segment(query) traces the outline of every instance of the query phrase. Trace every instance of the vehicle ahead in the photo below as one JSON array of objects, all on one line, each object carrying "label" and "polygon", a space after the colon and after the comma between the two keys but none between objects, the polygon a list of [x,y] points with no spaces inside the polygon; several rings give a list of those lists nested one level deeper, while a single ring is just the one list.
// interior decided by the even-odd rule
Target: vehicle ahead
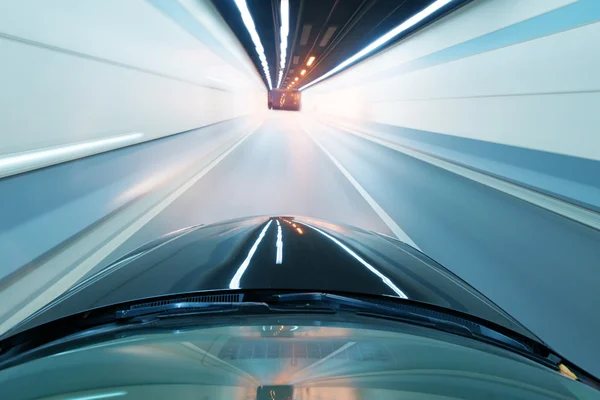
[{"label": "vehicle ahead", "polygon": [[269,109],[279,109],[297,111],[301,110],[301,91],[294,89],[274,89],[269,92],[268,97],[268,101]]},{"label": "vehicle ahead", "polygon": [[0,391],[3,399],[95,399],[118,398],[303,399],[490,398],[549,399],[600,398],[597,380],[562,357],[481,294],[421,252],[397,240],[375,233],[313,219],[286,217],[249,218],[180,230],[143,246],[81,282],[3,336],[0,342]]}]

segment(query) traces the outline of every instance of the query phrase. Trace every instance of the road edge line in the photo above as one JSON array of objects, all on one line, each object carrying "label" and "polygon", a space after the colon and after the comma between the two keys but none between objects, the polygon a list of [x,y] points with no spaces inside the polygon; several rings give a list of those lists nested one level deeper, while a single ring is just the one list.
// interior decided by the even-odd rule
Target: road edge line
[{"label": "road edge line", "polygon": [[37,295],[29,302],[13,314],[0,323],[0,335],[2,335],[23,321],[66,291],[121,245],[189,189],[216,166],[240,145],[262,125],[264,121],[261,121],[258,125],[245,134],[226,150],[168,195],[145,211],[124,229],[97,248],[91,251],[90,255]]},{"label": "road edge line", "polygon": [[421,250],[408,235],[389,215],[364,188],[345,168],[309,131],[302,127],[302,129],[334,164],[371,207],[375,212],[394,234],[399,240],[419,250]]},{"label": "road edge line", "polygon": [[440,158],[402,145],[378,138],[370,134],[341,126],[334,123],[320,120],[320,122],[331,127],[354,135],[399,152],[411,157],[438,167],[496,190],[576,222],[596,230],[600,230],[600,214],[565,201],[508,181]]}]

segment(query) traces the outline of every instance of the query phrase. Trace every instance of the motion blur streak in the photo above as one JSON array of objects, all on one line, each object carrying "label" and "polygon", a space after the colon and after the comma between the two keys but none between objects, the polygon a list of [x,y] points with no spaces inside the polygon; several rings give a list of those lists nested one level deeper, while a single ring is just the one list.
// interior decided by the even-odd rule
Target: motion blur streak
[{"label": "motion blur streak", "polygon": [[288,43],[289,25],[289,0],[281,0],[281,12],[280,10],[281,22],[280,35],[281,39],[280,46],[280,61],[278,81],[277,85],[278,89],[281,85],[281,82],[283,75],[286,62],[286,56]]},{"label": "motion blur streak", "polygon": [[256,26],[248,8],[245,0],[235,0],[235,4],[236,4],[242,16],[243,21],[250,35],[255,46],[256,51],[258,55],[262,65],[264,74],[268,84],[269,89],[272,90],[271,76],[267,60],[265,55],[265,51],[258,34],[256,30]]},{"label": "motion blur streak", "polygon": [[61,146],[0,157],[0,177],[41,167],[77,158],[112,149],[114,147],[122,147],[128,144],[132,144],[138,141],[143,137],[143,133],[131,133],[120,136]]},{"label": "motion blur streak", "polygon": [[387,277],[380,272],[362,258],[352,250],[335,238],[327,233],[313,226],[296,220],[296,222],[311,228],[312,229],[327,237],[343,249],[373,273],[379,277],[389,287],[400,297],[404,299],[408,299],[407,295],[400,289]]},{"label": "motion blur streak", "polygon": [[302,86],[299,90],[305,89],[329,77],[347,67],[390,41],[403,32],[426,18],[452,1],[453,0],[439,0],[426,8],[373,42],[354,55],[343,62],[331,70],[306,85]]},{"label": "motion blur streak", "polygon": [[248,267],[250,262],[260,243],[264,237],[268,229],[272,222],[272,220],[270,220],[263,229],[255,242],[249,252],[246,258],[240,266],[231,281],[229,285],[229,289],[240,289],[240,280],[242,276]]},{"label": "motion blur streak", "polygon": [[[598,214],[600,207],[600,90],[600,0],[373,1],[289,1],[286,65],[281,87],[297,88],[319,78],[302,92],[302,112],[267,111],[267,88],[277,81],[281,59],[282,2],[206,0],[141,1],[89,0],[84,2],[24,0],[0,1],[0,74],[6,83],[0,91],[0,152],[4,158],[38,153],[106,139],[114,133],[144,132],[142,137],[86,150],[104,152],[90,157],[68,153],[40,168],[0,179],[0,333],[6,330],[70,288],[136,248],[182,226],[217,223],[240,217],[274,215],[316,218],[392,236],[396,232],[381,216],[388,215],[427,255],[476,288],[570,360],[600,376],[597,351],[600,299],[597,295],[600,231],[565,217],[565,213],[523,200],[433,162],[435,158],[512,182]],[[268,219],[261,216],[255,231],[234,231],[252,236],[218,286],[227,287],[239,268],[238,281],[260,275],[258,260],[264,248],[268,265],[274,267],[276,232],[267,230]],[[317,237],[358,265],[356,269],[378,283],[382,280],[320,232],[280,218],[282,233],[286,232],[286,267],[294,253],[293,243]],[[306,277],[317,282],[324,276],[353,281],[332,265]],[[319,35],[331,25],[339,26],[326,47],[319,47]],[[264,227],[266,236],[243,266],[239,266]],[[370,262],[372,256],[355,242],[347,245]],[[354,10],[359,20],[347,33],[343,26]],[[417,295],[409,283],[396,283],[413,300]],[[267,114],[266,122],[245,140],[243,136]],[[298,44],[305,26],[311,26],[305,45]],[[373,265],[396,282],[394,270]],[[330,21],[324,22],[332,4],[337,4]],[[321,228],[340,239],[344,232]],[[564,295],[547,307],[557,292]],[[412,148],[412,155],[394,150]]]}]

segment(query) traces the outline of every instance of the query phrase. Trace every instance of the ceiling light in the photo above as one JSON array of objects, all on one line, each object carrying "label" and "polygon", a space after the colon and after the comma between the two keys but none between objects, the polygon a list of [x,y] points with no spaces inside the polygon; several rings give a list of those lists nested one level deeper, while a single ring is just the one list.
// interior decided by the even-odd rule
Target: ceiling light
[{"label": "ceiling light", "polygon": [[307,44],[312,28],[312,25],[307,25],[304,25],[301,33],[300,44],[301,45],[303,46]]},{"label": "ceiling light", "polygon": [[[299,89],[302,90],[311,86],[325,79],[338,72],[365,56],[387,43],[406,30],[412,27],[438,10],[452,1],[453,0],[437,0],[432,4],[380,37],[354,55],[343,62],[328,72]],[[313,56],[310,58],[307,65],[311,66]]]},{"label": "ceiling light", "polygon": [[300,79],[297,77],[296,76],[294,80],[297,81]]},{"label": "ceiling light", "polygon": [[325,47],[329,42],[331,38],[337,29],[337,26],[330,26],[325,33],[320,43],[319,44],[320,47]]},{"label": "ceiling light", "polygon": [[287,40],[289,32],[289,0],[281,0],[281,4],[280,13],[281,17],[280,40],[280,64],[278,80],[277,87],[280,87],[285,67],[288,41]]},{"label": "ceiling light", "polygon": [[308,59],[307,66],[311,66],[315,59],[315,58],[316,57],[312,56]]},{"label": "ceiling light", "polygon": [[305,75],[306,71],[305,69],[301,71],[300,74],[300,75],[304,76],[302,75]]},{"label": "ceiling light", "polygon": [[236,5],[240,11],[244,24],[250,35],[261,63],[268,85],[270,91],[272,86],[270,73],[263,46],[262,45],[253,20],[246,3],[246,0],[234,0]]}]

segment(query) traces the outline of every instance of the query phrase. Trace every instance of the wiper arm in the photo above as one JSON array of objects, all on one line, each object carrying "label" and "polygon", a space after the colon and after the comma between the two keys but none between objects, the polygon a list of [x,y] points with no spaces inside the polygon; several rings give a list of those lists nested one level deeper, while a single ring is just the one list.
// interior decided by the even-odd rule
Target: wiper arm
[{"label": "wiper arm", "polygon": [[286,293],[272,296],[274,304],[305,303],[307,308],[310,303],[325,304],[339,311],[354,311],[361,315],[395,320],[429,327],[449,332],[500,343],[528,352],[533,352],[532,348],[521,342],[478,323],[457,317],[447,318],[434,316],[426,309],[418,310],[418,312],[412,311],[417,309],[414,305],[410,306],[411,311],[399,304],[393,306],[346,296],[324,293]]}]

